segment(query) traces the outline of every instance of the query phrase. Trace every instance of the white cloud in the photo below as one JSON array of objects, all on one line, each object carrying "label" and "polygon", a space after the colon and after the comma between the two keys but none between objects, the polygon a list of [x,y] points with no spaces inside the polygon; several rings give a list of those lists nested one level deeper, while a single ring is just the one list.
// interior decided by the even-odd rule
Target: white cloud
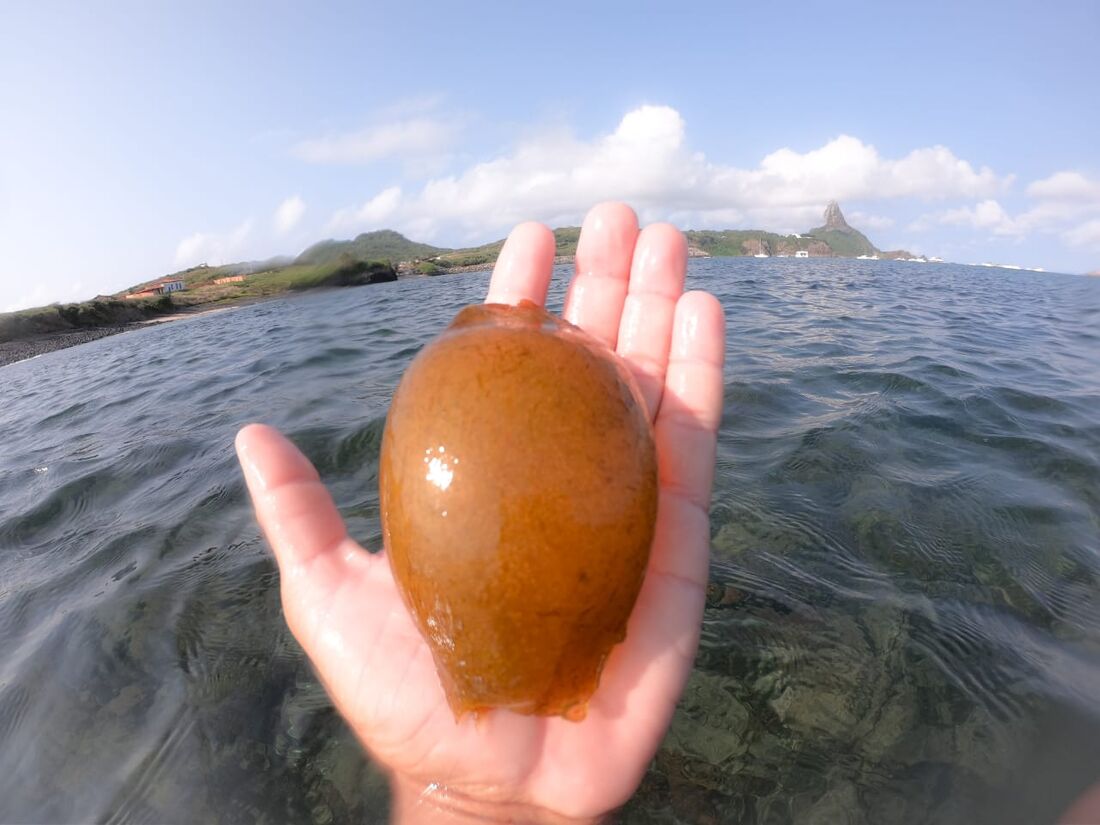
[{"label": "white cloud", "polygon": [[870,200],[896,198],[987,197],[1007,187],[1012,178],[1000,178],[987,167],[976,169],[944,147],[920,148],[898,159],[883,158],[874,147],[845,134],[819,148],[802,154],[787,147],[767,155],[755,169],[745,169],[714,163],[688,146],[684,120],[676,110],[663,106],[642,106],[627,113],[613,132],[586,141],[560,130],[529,137],[498,158],[475,164],[459,174],[431,179],[416,193],[392,188],[377,194],[361,206],[342,210],[333,217],[334,228],[365,229],[387,226],[406,230],[415,225],[426,239],[442,231],[477,239],[502,231],[518,221],[533,218],[556,224],[577,222],[589,206],[604,199],[622,199],[634,205],[644,220],[673,217],[683,225],[708,226],[760,221],[780,230],[804,229],[819,218],[827,200]]},{"label": "white cloud", "polygon": [[1096,235],[1100,220],[1088,220],[1095,215],[1100,215],[1100,183],[1076,171],[1060,171],[1046,178],[1032,182],[1025,191],[1033,203],[1013,217],[997,200],[987,199],[972,205],[920,216],[909,228],[918,231],[927,230],[936,225],[953,225],[990,232],[996,236],[1011,236],[1019,240],[1035,233],[1056,234],[1075,247],[1097,245]]},{"label": "white cloud", "polygon": [[402,191],[400,187],[394,186],[381,191],[371,199],[359,207],[346,209],[338,211],[330,222],[330,229],[345,229],[351,227],[362,226],[367,227],[381,224],[395,216],[402,200]]},{"label": "white cloud", "polygon": [[73,280],[62,284],[39,282],[30,289],[17,294],[16,298],[0,308],[0,312],[12,312],[29,307],[44,306],[54,302],[62,303],[87,300],[90,296],[82,280]]},{"label": "white cloud", "polygon": [[1100,249],[1100,219],[1094,219],[1064,232],[1062,236],[1069,244],[1076,246],[1082,246]]},{"label": "white cloud", "polygon": [[438,155],[444,152],[452,143],[459,130],[459,123],[430,116],[418,116],[405,119],[374,124],[353,132],[329,135],[302,141],[292,149],[293,154],[309,163],[328,164],[365,164],[392,157],[415,158]]},{"label": "white cloud", "polygon": [[274,225],[277,232],[286,233],[298,224],[305,210],[305,203],[300,196],[294,195],[284,200],[275,211],[274,218]]},{"label": "white cloud", "polygon": [[961,226],[969,228],[989,231],[996,235],[1008,236],[1021,234],[1023,229],[996,200],[987,199],[973,206],[947,210],[938,216],[937,222],[941,224]]},{"label": "white cloud", "polygon": [[893,218],[856,211],[849,214],[849,220],[851,224],[861,229],[878,230],[888,229],[894,226],[896,222]]},{"label": "white cloud", "polygon": [[1091,202],[1100,206],[1100,181],[1091,180],[1079,172],[1073,171],[1060,171],[1047,178],[1032,182],[1027,189],[1027,194],[1038,200]]},{"label": "white cloud", "polygon": [[177,247],[174,259],[175,266],[180,268],[192,266],[203,263],[218,265],[237,260],[252,232],[254,221],[249,218],[228,233],[196,233],[180,241]]},{"label": "white cloud", "polygon": [[795,202],[805,201],[808,195],[816,200],[841,199],[872,199],[914,196],[923,198],[970,197],[995,193],[1011,183],[1011,178],[999,179],[988,166],[976,171],[969,163],[954,156],[950,150],[942,146],[914,150],[902,158],[894,160],[882,158],[875,148],[854,137],[842,135],[819,149],[802,154],[789,149],[781,149],[764,158],[759,171],[748,174],[747,181],[771,191],[772,196]]}]

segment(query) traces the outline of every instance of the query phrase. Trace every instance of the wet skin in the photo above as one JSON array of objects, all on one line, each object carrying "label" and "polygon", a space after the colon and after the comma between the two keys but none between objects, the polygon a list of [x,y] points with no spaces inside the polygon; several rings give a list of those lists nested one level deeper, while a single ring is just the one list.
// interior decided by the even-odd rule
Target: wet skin
[{"label": "wet skin", "polygon": [[[683,291],[687,252],[683,236],[672,226],[656,224],[639,231],[635,214],[621,203],[594,207],[584,222],[563,317],[606,345],[635,377],[654,427],[659,473],[657,516],[647,569],[623,641],[611,650],[583,722],[497,710],[456,722],[444,694],[430,650],[398,593],[388,553],[367,554],[351,537],[315,469],[291,443],[271,428],[252,424],[238,434],[237,449],[259,521],[278,561],[283,605],[288,625],[310,658],[335,705],[377,761],[391,773],[397,820],[441,821],[447,810],[462,809],[483,817],[527,822],[596,817],[623,803],[633,793],[657,749],[691,669],[699,638],[708,567],[709,524],[707,518],[723,392],[724,322],[719,303],[709,294]],[[538,224],[521,224],[510,235],[495,267],[486,301],[499,304],[543,303],[554,266],[554,234]]]}]

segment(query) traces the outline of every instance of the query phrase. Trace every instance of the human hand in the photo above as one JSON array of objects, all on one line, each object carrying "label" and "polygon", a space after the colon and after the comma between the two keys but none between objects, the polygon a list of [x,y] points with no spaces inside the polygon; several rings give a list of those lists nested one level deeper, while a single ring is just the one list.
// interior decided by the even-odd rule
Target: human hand
[{"label": "human hand", "polygon": [[[578,245],[574,275],[563,316],[615,350],[635,376],[654,422],[660,489],[655,534],[646,576],[627,627],[626,640],[612,649],[583,721],[520,715],[502,709],[456,723],[444,696],[430,652],[403,603],[384,553],[368,554],[351,537],[314,467],[290,442],[269,426],[250,425],[237,434],[237,451],[258,518],[279,563],[283,607],[288,625],[310,658],[335,705],[376,760],[392,772],[395,812],[400,821],[554,821],[598,817],[629,800],[659,745],[691,669],[698,644],[708,568],[709,528],[708,511],[721,409],[725,326],[719,302],[706,292],[682,292],[687,256],[684,236],[670,225],[655,224],[640,232],[634,212],[622,204],[602,204],[587,215]],[[529,222],[512,231],[496,263],[486,302],[544,304],[556,247],[550,230]]]}]

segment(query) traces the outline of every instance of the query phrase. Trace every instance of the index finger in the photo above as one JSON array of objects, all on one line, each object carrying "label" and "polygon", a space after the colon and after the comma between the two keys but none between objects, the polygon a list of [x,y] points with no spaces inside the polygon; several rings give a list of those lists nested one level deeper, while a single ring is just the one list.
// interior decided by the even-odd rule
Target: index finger
[{"label": "index finger", "polygon": [[273,550],[280,567],[285,572],[306,567],[319,558],[337,558],[339,548],[347,537],[346,527],[332,499],[312,464],[286,437],[272,427],[252,423],[243,428],[236,437],[235,446],[259,523]]}]

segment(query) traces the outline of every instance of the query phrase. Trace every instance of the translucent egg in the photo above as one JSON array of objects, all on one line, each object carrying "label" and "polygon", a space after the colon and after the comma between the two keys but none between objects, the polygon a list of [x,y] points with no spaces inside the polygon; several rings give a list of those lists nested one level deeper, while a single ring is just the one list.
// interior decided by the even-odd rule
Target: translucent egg
[{"label": "translucent egg", "polygon": [[651,425],[631,374],[611,351],[584,332],[529,302],[519,306],[481,305],[464,308],[449,327],[414,358],[395,393],[384,433],[380,466],[380,488],[384,542],[400,591],[433,655],[441,682],[455,717],[501,707],[520,713],[583,718],[610,649],[622,639],[646,569],[656,513],[657,465]]}]

